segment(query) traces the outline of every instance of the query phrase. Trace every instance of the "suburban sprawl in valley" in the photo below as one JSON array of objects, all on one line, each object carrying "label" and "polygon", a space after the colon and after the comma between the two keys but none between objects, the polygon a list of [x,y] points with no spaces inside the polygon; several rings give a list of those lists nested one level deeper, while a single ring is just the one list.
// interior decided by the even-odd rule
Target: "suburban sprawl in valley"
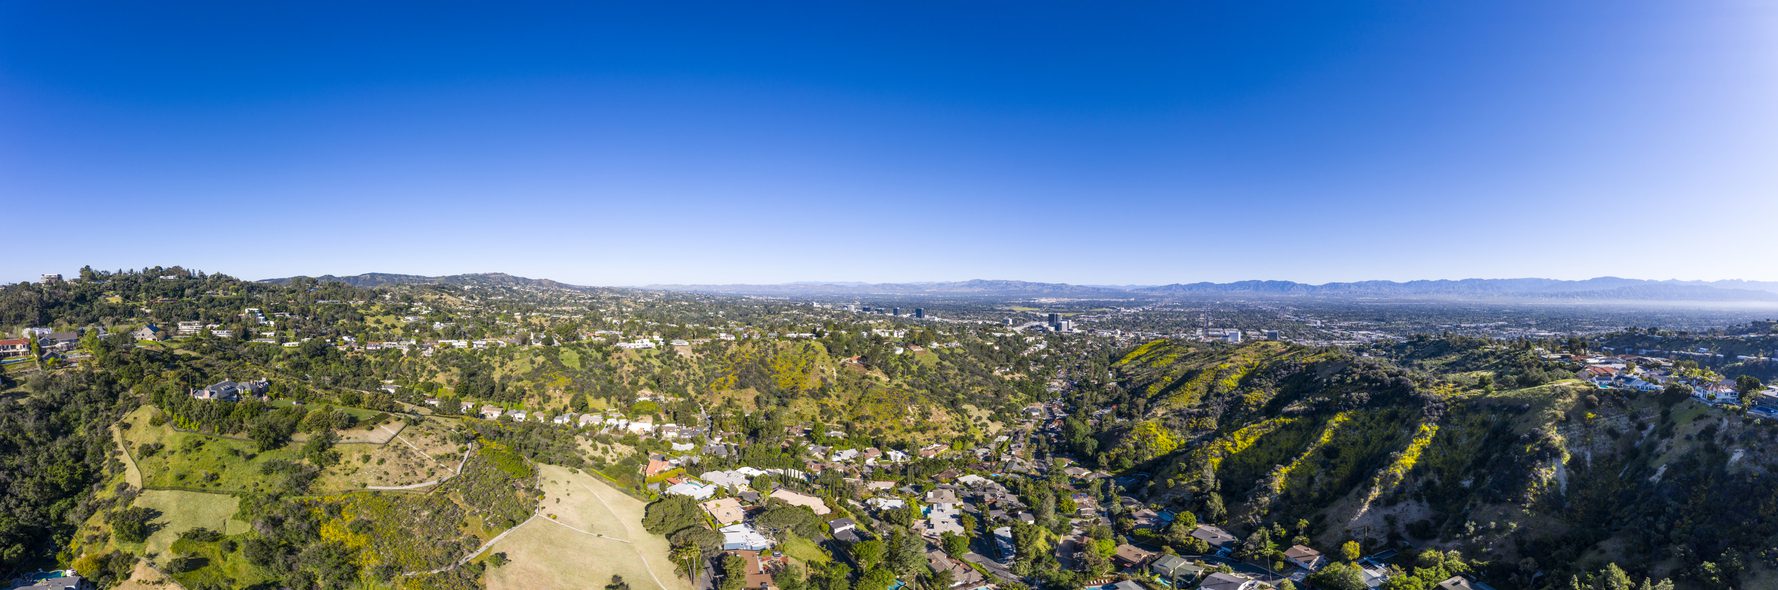
[{"label": "suburban sprawl in valley", "polygon": [[1027,284],[806,287],[806,296],[766,287],[589,288],[504,275],[307,277],[252,282],[175,267],[56,276],[0,288],[0,508],[0,559],[11,588],[694,588],[727,590],[1064,589],[1144,590],[1582,588],[1628,580],[1660,588],[1758,587],[1778,578],[1778,455],[1777,324],[1762,305],[1674,308],[1669,301],[1596,303],[1495,297],[1462,304],[1422,299],[1093,288]]}]

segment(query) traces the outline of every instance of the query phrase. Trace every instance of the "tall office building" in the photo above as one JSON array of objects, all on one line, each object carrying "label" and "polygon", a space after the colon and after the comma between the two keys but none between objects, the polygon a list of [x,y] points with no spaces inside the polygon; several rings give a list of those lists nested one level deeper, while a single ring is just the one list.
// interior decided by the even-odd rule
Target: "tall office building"
[{"label": "tall office building", "polygon": [[924,319],[925,315],[923,308],[916,307],[913,311],[913,317],[917,319]]}]

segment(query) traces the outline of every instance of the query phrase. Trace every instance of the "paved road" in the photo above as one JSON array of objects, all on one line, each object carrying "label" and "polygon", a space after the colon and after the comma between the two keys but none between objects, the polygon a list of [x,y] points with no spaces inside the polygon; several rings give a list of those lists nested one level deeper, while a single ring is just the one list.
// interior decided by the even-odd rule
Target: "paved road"
[{"label": "paved road", "polygon": [[1022,578],[1000,563],[992,559],[978,553],[972,551],[964,554],[964,559],[982,566],[997,576],[1009,581],[1021,581]]}]

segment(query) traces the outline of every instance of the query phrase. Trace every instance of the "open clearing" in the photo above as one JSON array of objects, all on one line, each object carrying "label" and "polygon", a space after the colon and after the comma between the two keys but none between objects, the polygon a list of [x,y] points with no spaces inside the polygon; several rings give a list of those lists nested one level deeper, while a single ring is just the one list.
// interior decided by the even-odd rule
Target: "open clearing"
[{"label": "open clearing", "polygon": [[232,495],[168,490],[145,490],[136,498],[135,505],[155,509],[162,514],[152,522],[158,527],[145,543],[145,552],[156,555],[157,562],[164,562],[169,556],[168,551],[181,533],[199,527],[207,528],[226,534],[239,534],[247,531],[248,524],[234,518],[240,500]]},{"label": "open clearing", "polygon": [[646,533],[640,524],[645,504],[616,490],[595,476],[549,465],[538,465],[541,486],[545,494],[539,511],[545,516],[531,520],[488,549],[481,558],[503,551],[511,562],[485,574],[489,589],[575,589],[602,586],[614,575],[621,575],[630,586],[638,589],[689,590],[690,582],[675,575],[666,540]]},{"label": "open clearing", "polygon": [[352,490],[372,486],[391,487],[412,485],[439,480],[452,474],[462,459],[463,446],[449,441],[450,422],[428,419],[415,426],[404,427],[400,422],[380,426],[384,435],[382,444],[339,444],[334,448],[341,453],[341,461],[324,472],[321,481],[322,487],[332,490]]},{"label": "open clearing", "polygon": [[[300,444],[294,442],[281,448],[259,452],[252,441],[175,430],[170,424],[152,425],[151,418],[159,411],[145,405],[126,416],[120,425],[120,437],[132,460],[125,463],[133,484],[148,489],[175,489],[222,493],[267,492],[281,485],[280,476],[264,474],[260,467],[270,460],[299,460]],[[360,432],[354,437],[367,440],[382,439],[383,443],[341,443],[334,446],[342,461],[324,470],[314,488],[318,492],[337,492],[359,490],[371,486],[403,486],[438,480],[453,473],[461,459],[463,446],[450,441],[451,421],[428,419],[413,427],[396,422],[379,425],[376,433]]]},{"label": "open clearing", "polygon": [[146,561],[138,561],[132,571],[130,577],[112,589],[116,590],[163,590],[182,587],[150,566]]}]

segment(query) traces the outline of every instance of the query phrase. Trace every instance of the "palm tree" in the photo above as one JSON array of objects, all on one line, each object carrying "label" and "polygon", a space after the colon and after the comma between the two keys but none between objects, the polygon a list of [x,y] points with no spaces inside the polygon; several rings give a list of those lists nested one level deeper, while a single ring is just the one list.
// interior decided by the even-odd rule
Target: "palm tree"
[{"label": "palm tree", "polygon": [[689,577],[695,587],[698,574],[702,568],[696,568],[697,562],[703,558],[703,551],[698,547],[690,543],[674,546],[671,551],[670,557],[677,565],[679,572]]}]

